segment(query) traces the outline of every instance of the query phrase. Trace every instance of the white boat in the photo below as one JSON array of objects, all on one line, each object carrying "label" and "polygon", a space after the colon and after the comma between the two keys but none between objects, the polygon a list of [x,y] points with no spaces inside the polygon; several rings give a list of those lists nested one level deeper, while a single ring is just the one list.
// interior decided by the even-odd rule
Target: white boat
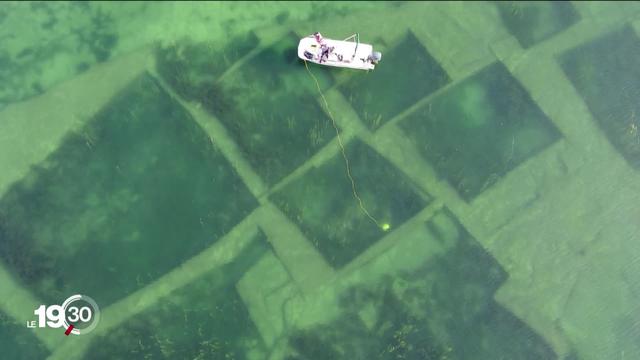
[{"label": "white boat", "polygon": [[343,40],[335,40],[321,37],[323,36],[318,32],[301,39],[298,46],[298,58],[321,65],[366,70],[373,70],[381,59],[382,53],[373,51],[373,46],[369,44],[364,44],[359,42],[359,35],[355,34]]}]

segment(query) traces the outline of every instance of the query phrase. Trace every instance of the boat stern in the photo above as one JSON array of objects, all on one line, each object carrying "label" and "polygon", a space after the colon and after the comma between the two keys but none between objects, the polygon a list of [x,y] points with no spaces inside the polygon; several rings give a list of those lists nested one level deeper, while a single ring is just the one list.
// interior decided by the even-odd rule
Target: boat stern
[{"label": "boat stern", "polygon": [[303,60],[310,61],[315,61],[319,50],[319,47],[316,41],[313,37],[306,37],[301,39],[298,45],[298,57]]}]

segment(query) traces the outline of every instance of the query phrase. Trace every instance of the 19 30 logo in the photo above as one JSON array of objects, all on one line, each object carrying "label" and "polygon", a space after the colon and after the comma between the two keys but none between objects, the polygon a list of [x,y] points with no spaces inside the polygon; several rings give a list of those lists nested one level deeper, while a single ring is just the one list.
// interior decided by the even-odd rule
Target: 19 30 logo
[{"label": "19 30 logo", "polygon": [[60,305],[40,305],[34,312],[38,319],[37,320],[27,321],[27,327],[32,328],[65,328],[65,335],[73,334],[76,335],[82,335],[91,332],[97,325],[100,319],[100,311],[96,302],[88,296],[77,294],[68,298]]}]

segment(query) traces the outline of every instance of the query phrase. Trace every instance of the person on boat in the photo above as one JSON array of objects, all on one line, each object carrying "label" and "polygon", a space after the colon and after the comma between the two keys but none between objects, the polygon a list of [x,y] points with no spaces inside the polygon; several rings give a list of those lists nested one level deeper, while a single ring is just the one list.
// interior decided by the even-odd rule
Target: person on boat
[{"label": "person on boat", "polygon": [[321,46],[321,53],[319,61],[320,63],[325,62],[326,62],[330,54],[332,54],[335,49],[335,47],[331,46],[330,48],[328,45],[324,44],[322,45]]},{"label": "person on boat", "polygon": [[324,40],[322,36],[319,32],[315,32],[313,35],[316,41],[319,45],[323,45],[324,44]]},{"label": "person on boat", "polygon": [[327,60],[330,53],[332,49],[328,46],[326,44],[322,44],[321,47],[321,53],[319,61],[321,63]]}]

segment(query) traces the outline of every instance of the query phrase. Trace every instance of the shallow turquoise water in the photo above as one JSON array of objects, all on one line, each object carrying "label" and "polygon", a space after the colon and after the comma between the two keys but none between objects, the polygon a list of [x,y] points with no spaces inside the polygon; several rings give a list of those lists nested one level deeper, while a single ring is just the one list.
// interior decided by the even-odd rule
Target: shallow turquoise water
[{"label": "shallow turquoise water", "polygon": [[[0,10],[0,102],[1,152],[16,120],[5,115],[52,94],[57,85],[73,82],[106,67],[117,74],[117,61],[136,51],[147,51],[151,64],[74,129],[0,196],[0,269],[9,281],[0,284],[2,292],[24,291],[0,301],[0,346],[11,359],[74,357],[92,359],[597,359],[614,353],[625,359],[640,356],[638,312],[631,304],[630,316],[607,321],[614,339],[592,349],[588,341],[599,325],[577,331],[556,303],[571,304],[573,290],[546,305],[547,291],[574,286],[552,272],[564,268],[559,254],[553,270],[536,267],[538,254],[500,243],[501,236],[553,206],[553,185],[583,181],[571,170],[589,167],[562,152],[577,144],[565,111],[555,111],[521,64],[547,57],[566,78],[548,79],[547,91],[570,88],[575,100],[593,116],[591,126],[611,153],[636,172],[640,161],[637,104],[638,35],[630,19],[620,15],[621,22],[574,44],[569,35],[577,25],[604,22],[606,7],[592,8],[567,2],[447,4],[391,3],[356,4],[340,3],[199,3],[35,3],[6,3]],[[360,37],[385,53],[375,71],[363,72],[309,66],[321,92],[296,54],[297,39],[315,30],[340,38],[345,27],[362,32]],[[90,295],[99,304],[109,329],[68,341],[64,334],[24,328],[25,321],[32,320],[31,303],[58,304],[74,293]],[[580,273],[590,244],[586,239],[565,255],[582,265],[566,271]],[[591,237],[587,224],[600,221],[597,216],[565,224],[568,232]],[[562,247],[564,239],[539,236],[540,247]],[[263,260],[275,258],[279,268],[255,274]],[[402,254],[392,251],[412,242],[426,251]],[[427,18],[442,21],[442,29],[423,25]],[[632,294],[637,294],[637,281],[624,279]],[[75,116],[83,117],[83,104],[73,104]],[[512,243],[535,236],[524,230]],[[114,311],[127,311],[127,318],[115,321]],[[515,215],[503,208],[521,201]],[[534,194],[523,201],[518,188]],[[84,82],[80,91],[97,91]],[[619,276],[607,267],[602,276]],[[18,24],[38,24],[28,31]],[[510,289],[532,289],[514,295]],[[48,106],[70,100],[63,96]],[[21,163],[15,158],[0,167]],[[455,43],[466,38],[471,47]]]}]

